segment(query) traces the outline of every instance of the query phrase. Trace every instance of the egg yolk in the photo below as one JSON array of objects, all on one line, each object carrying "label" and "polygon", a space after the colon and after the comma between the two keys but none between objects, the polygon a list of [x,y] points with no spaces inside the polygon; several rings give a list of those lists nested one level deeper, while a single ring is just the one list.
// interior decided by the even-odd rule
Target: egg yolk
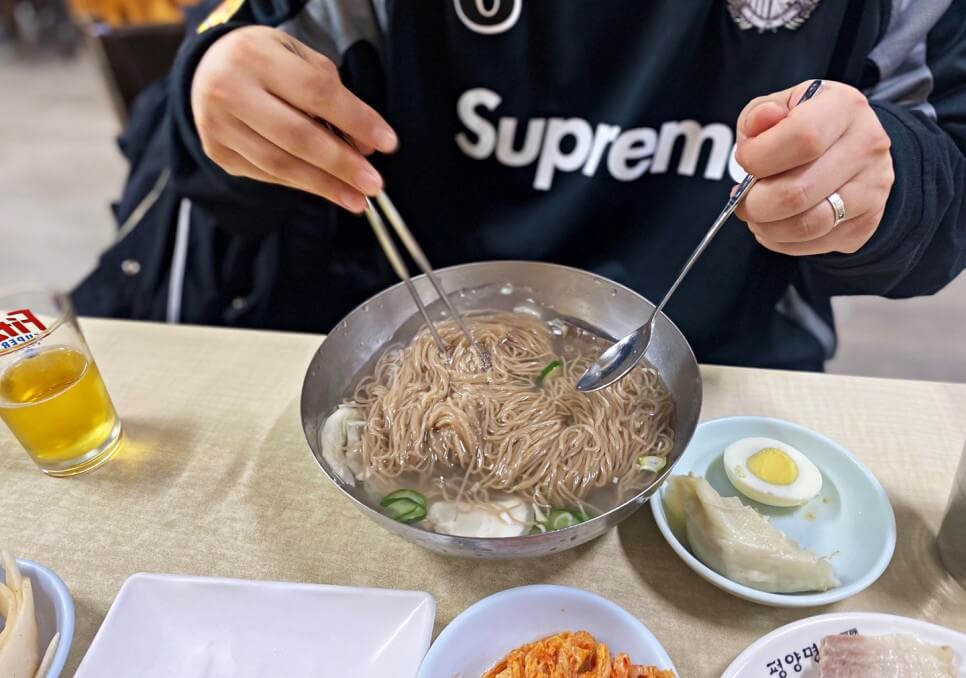
[{"label": "egg yolk", "polygon": [[776,448],[764,448],[757,452],[748,459],[747,466],[751,473],[762,480],[774,485],[788,485],[794,482],[798,476],[798,467],[786,452]]}]

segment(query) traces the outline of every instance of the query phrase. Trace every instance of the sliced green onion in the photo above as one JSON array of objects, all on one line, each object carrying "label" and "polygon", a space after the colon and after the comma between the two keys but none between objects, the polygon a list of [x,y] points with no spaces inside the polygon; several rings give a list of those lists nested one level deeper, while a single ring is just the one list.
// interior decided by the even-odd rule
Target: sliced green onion
[{"label": "sliced green onion", "polygon": [[553,360],[542,370],[536,379],[536,384],[541,385],[547,376],[556,369],[562,367],[562,362],[559,360]]},{"label": "sliced green onion", "polygon": [[638,459],[637,464],[641,471],[650,471],[656,473],[662,470],[667,465],[667,461],[665,457],[648,455],[649,456],[643,456]]},{"label": "sliced green onion", "polygon": [[425,496],[416,491],[407,489],[400,489],[389,494],[384,497],[381,503],[382,506],[387,507],[395,501],[403,499],[408,500],[416,504],[425,509],[427,505]]},{"label": "sliced green onion", "polygon": [[581,522],[575,514],[567,510],[555,510],[551,512],[547,522],[547,525],[550,530],[558,530],[567,528],[575,525]]},{"label": "sliced green onion", "polygon": [[538,520],[531,529],[529,533],[531,535],[546,533],[546,532],[564,529],[578,524],[590,520],[590,516],[581,510],[577,509],[552,509],[545,520]]}]

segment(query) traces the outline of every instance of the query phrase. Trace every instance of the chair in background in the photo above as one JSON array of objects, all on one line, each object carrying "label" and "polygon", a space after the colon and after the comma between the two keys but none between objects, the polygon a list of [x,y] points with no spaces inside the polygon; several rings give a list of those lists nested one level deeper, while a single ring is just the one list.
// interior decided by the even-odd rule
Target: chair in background
[{"label": "chair in background", "polygon": [[143,89],[169,71],[184,35],[183,7],[194,4],[195,0],[68,0],[72,14],[92,43],[119,119],[123,123],[134,99]]}]

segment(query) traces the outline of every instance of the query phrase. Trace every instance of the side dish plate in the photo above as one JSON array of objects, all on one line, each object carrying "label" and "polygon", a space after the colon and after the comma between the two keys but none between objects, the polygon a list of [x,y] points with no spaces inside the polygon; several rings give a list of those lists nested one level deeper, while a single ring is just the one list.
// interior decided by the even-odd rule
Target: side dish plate
[{"label": "side dish plate", "polygon": [[[927,643],[950,646],[955,654],[959,676],[966,677],[966,635],[940,626],[900,616],[872,613],[837,613],[811,617],[791,623],[772,632],[757,641],[739,655],[723,674],[721,678],[770,678],[784,671],[789,676],[815,678],[819,675],[818,666],[814,659],[823,637],[838,634],[882,635],[908,633]],[[777,665],[781,671],[772,671]]]},{"label": "side dish plate", "polygon": [[106,676],[137,676],[141,678],[252,678],[263,676],[339,676],[414,675],[428,647],[435,617],[435,602],[429,594],[420,592],[148,574],[137,574],[126,580],[79,668],[75,678],[98,678]]},{"label": "side dish plate", "polygon": [[430,649],[419,671],[418,678],[445,678],[481,676],[514,649],[528,643],[565,631],[587,630],[600,642],[607,644],[613,653],[626,652],[634,663],[675,670],[670,658],[656,637],[638,619],[616,604],[596,594],[574,588],[552,585],[535,585],[515,588],[492,595],[476,603],[457,616],[441,633]]},{"label": "side dish plate", "polygon": [[[674,474],[703,476],[723,496],[739,496],[744,504],[751,506],[770,519],[774,525],[804,547],[820,556],[827,556],[842,586],[824,592],[785,594],[763,592],[735,582],[709,568],[690,552],[684,535],[676,534],[668,522],[664,505],[665,485],[650,503],[657,525],[671,547],[692,570],[715,586],[746,600],[775,607],[807,607],[825,605],[851,597],[874,583],[891,561],[896,541],[896,524],[893,510],[884,490],[873,474],[843,447],[825,436],[794,423],[765,417],[728,417],[699,424],[690,444],[674,468]],[[757,436],[778,439],[797,448],[817,465],[823,476],[823,488],[818,496],[803,506],[791,508],[779,508],[763,505],[740,495],[727,478],[722,460],[724,449],[738,439]]]}]

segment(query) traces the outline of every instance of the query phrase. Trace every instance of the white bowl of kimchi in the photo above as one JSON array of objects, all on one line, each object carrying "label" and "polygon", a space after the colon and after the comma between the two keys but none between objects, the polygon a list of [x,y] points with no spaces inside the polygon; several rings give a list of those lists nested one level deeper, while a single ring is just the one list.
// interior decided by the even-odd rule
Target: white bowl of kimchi
[{"label": "white bowl of kimchi", "polygon": [[[0,558],[0,585],[6,589],[6,603],[0,603],[0,674],[6,675],[4,671],[37,670],[50,647],[46,673],[37,674],[44,678],[59,678],[67,660],[73,636],[75,615],[73,600],[64,582],[50,569],[33,561],[19,559],[15,561],[22,580],[15,583]],[[25,580],[29,580],[30,594],[26,594]],[[56,634],[58,638],[56,645],[50,644]]]},{"label": "white bowl of kimchi", "polygon": [[596,594],[579,589],[554,585],[535,585],[510,589],[490,596],[472,605],[454,619],[441,633],[431,647],[420,668],[417,678],[477,678],[481,676],[526,675],[512,670],[505,664],[512,656],[522,665],[521,650],[551,638],[554,644],[574,643],[585,649],[588,633],[597,646],[604,644],[614,661],[623,653],[635,666],[652,667],[672,673],[652,674],[631,671],[628,675],[677,675],[670,657],[656,638],[638,619],[616,604]]}]

